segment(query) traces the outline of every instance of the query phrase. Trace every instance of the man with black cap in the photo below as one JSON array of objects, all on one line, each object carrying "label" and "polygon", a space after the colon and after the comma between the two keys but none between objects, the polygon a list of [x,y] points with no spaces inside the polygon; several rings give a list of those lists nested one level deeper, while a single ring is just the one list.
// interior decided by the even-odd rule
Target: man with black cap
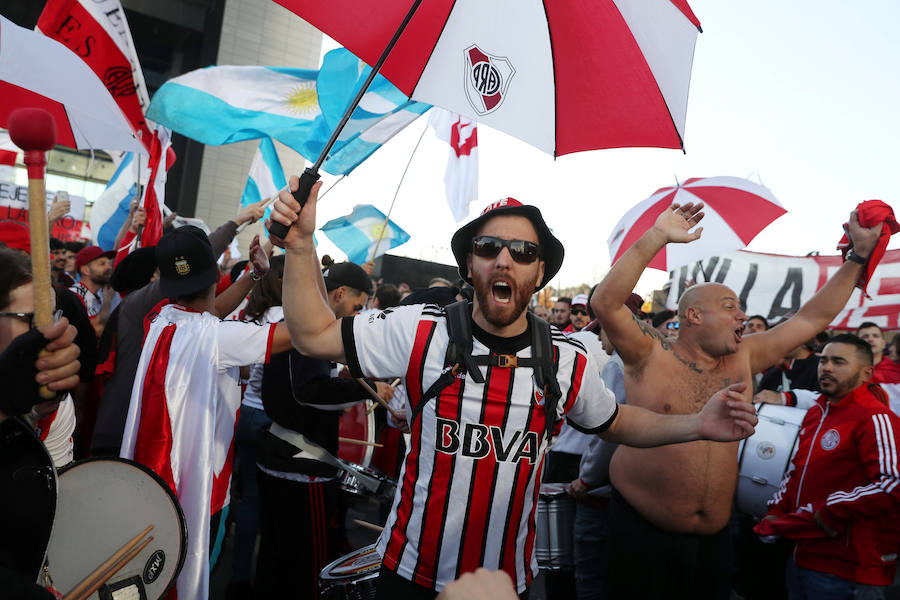
[{"label": "man with black cap", "polygon": [[[529,315],[526,308],[533,293],[546,285],[562,265],[564,248],[546,225],[539,210],[508,197],[493,204],[454,234],[451,244],[462,278],[474,286],[473,305],[453,304],[442,309],[432,305],[403,306],[372,315],[337,320],[323,301],[314,243],[316,198],[320,184],[315,184],[303,209],[286,190],[280,194],[272,213],[274,220],[292,227],[282,242],[287,251],[284,283],[285,317],[299,352],[348,363],[352,374],[379,377],[405,376],[411,439],[393,509],[376,547],[382,559],[378,598],[431,598],[450,581],[481,566],[509,574],[522,594],[538,572],[534,552],[534,511],[543,456],[558,420],[565,416],[573,426],[621,442],[644,446],[707,438],[734,441],[751,433],[756,415],[735,400],[742,385],[717,392],[701,416],[664,416],[627,406],[617,407],[614,397],[602,383],[594,358],[578,343]],[[289,188],[298,189],[298,178],[293,177]],[[456,333],[468,327],[468,336]]]},{"label": "man with black cap", "polygon": [[[355,379],[338,376],[342,367],[332,361],[306,356],[292,350],[275,356],[264,368],[261,394],[264,408],[274,423],[261,437],[257,462],[260,500],[260,544],[254,589],[255,596],[261,598],[296,597],[312,597],[318,588],[318,575],[322,568],[340,556],[343,537],[343,511],[339,499],[340,469],[303,450],[309,443],[333,457],[338,455],[340,417],[345,408],[370,397],[363,385]],[[371,291],[371,281],[362,267],[351,262],[332,264],[323,273],[328,306],[336,318],[353,317],[365,306]],[[393,394],[393,389],[385,383],[369,381],[369,385],[387,402]],[[301,447],[296,446],[298,436],[302,436]],[[298,543],[298,540],[314,540],[313,543]],[[292,577],[283,577],[284,572],[292,572]]]},{"label": "man with black cap", "polygon": [[217,528],[209,521],[227,505],[231,470],[231,451],[235,423],[241,400],[239,367],[267,361],[272,352],[282,352],[290,348],[289,336],[284,324],[259,325],[240,321],[223,321],[212,315],[219,270],[207,235],[197,227],[183,226],[164,235],[156,247],[160,290],[166,298],[146,316],[146,335],[133,387],[120,455],[146,465],[162,477],[179,497],[188,525],[187,557],[177,581],[177,592],[180,599],[208,599],[210,536]]}]

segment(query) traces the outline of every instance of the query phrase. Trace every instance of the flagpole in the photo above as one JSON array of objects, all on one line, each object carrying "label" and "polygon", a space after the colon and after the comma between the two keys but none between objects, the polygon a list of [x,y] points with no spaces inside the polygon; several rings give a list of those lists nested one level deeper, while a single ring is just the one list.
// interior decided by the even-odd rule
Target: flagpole
[{"label": "flagpole", "polygon": [[[329,192],[341,181],[346,177],[346,174],[342,174],[339,178],[332,183],[326,190],[319,195],[318,199],[321,200]],[[278,198],[277,194],[271,197],[263,206],[264,209],[268,209]],[[235,235],[239,234],[251,224],[249,221],[244,223],[236,229]],[[289,189],[286,185],[282,190],[287,190]]]},{"label": "flagpole", "polygon": [[425,127],[420,135],[407,164],[402,174],[394,195],[377,241],[370,260],[374,262],[378,250],[387,229],[390,217],[400,189],[416,152],[428,128],[427,120]]},{"label": "flagpole", "polygon": [[[408,12],[396,30],[366,79],[356,96],[347,108],[340,122],[332,133],[331,137],[324,147],[315,163],[301,174],[297,191],[293,192],[294,199],[299,203],[301,207],[305,204],[312,187],[319,178],[319,169],[347,123],[396,43],[416,12],[422,0],[414,0]],[[272,222],[270,229],[270,234],[282,239],[287,235],[289,227],[277,222]]]}]

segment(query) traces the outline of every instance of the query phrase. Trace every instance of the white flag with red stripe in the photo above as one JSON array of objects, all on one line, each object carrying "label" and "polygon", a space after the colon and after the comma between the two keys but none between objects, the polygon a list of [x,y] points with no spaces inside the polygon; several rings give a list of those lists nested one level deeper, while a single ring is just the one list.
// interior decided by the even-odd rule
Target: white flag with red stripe
[{"label": "white flag with red stripe", "polygon": [[477,123],[454,113],[435,107],[429,117],[429,125],[433,127],[438,138],[450,144],[450,152],[444,179],[448,203],[456,223],[463,220],[469,215],[469,204],[477,199],[478,181]]},{"label": "white flag with red stripe", "polygon": [[144,119],[144,112],[149,104],[149,98],[124,11],[119,0],[48,0],[35,28],[45,35],[60,42],[80,57],[100,79],[122,111],[146,149],[151,151],[153,126]]},{"label": "white flag with red stripe", "polygon": [[0,131],[0,181],[5,181],[12,182],[14,179],[14,167],[18,149],[10,140],[8,132],[4,131]]}]

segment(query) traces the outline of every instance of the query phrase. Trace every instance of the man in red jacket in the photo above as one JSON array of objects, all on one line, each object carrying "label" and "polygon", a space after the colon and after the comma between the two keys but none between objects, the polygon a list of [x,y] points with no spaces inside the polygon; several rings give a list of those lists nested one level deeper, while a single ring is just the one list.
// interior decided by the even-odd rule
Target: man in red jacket
[{"label": "man in red jacket", "polygon": [[820,356],[818,378],[821,395],[805,416],[792,466],[770,504],[769,512],[756,529],[758,534],[783,536],[795,540],[786,576],[789,598],[850,598],[875,591],[871,586],[886,586],[893,582],[900,542],[900,476],[898,472],[897,443],[900,439],[900,421],[887,406],[886,395],[880,387],[868,383],[873,371],[873,355],[869,344],[851,334],[841,334],[831,339]]}]

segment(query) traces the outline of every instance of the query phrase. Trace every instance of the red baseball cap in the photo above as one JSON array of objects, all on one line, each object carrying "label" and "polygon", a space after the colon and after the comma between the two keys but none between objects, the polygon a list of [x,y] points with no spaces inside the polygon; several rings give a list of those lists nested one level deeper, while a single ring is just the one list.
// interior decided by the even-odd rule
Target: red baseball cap
[{"label": "red baseball cap", "polygon": [[105,257],[112,259],[116,256],[116,251],[105,251],[98,246],[87,246],[78,252],[76,255],[75,267],[77,272],[83,266],[98,258]]},{"label": "red baseball cap", "polygon": [[29,227],[20,222],[10,220],[0,221],[0,241],[8,247],[14,249],[22,251],[30,254],[30,232]]}]

